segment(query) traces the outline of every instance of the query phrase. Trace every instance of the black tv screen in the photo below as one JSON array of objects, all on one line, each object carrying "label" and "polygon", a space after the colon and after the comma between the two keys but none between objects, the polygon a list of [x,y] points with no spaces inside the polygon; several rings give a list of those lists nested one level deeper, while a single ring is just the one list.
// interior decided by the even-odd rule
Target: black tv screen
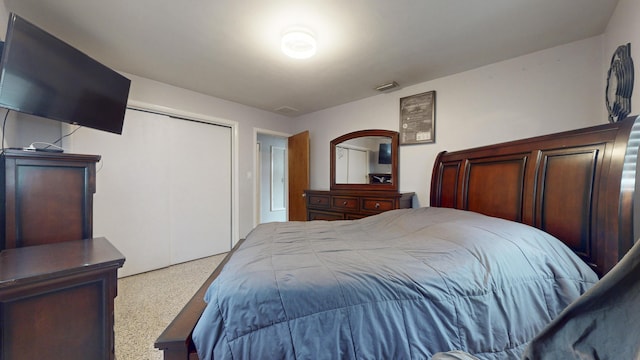
[{"label": "black tv screen", "polygon": [[378,163],[381,164],[390,164],[392,163],[391,158],[391,144],[389,143],[380,143],[379,146],[379,152]]},{"label": "black tv screen", "polygon": [[17,15],[12,13],[10,16],[0,64],[0,106],[20,112],[115,133],[121,134],[130,85],[130,80]]}]

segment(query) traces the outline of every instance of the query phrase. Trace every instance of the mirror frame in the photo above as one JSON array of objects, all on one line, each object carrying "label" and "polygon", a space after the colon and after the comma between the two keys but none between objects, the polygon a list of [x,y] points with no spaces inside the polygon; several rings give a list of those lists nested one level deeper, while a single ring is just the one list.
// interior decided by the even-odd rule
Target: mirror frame
[{"label": "mirror frame", "polygon": [[[384,190],[388,191],[390,190],[397,191],[399,184],[398,176],[399,142],[399,133],[395,131],[389,130],[372,129],[366,130],[355,131],[341,136],[334,139],[330,142],[330,186],[331,190]],[[391,141],[392,160],[391,167],[391,176],[392,182],[388,184],[358,184],[336,183],[335,159],[336,153],[336,145],[349,140],[362,137],[369,137],[367,136],[385,137],[389,137]]]}]

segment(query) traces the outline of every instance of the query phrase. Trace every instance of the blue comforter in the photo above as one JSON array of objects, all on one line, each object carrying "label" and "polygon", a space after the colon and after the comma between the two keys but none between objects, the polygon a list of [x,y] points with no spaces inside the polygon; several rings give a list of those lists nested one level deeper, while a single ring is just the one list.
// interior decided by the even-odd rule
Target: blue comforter
[{"label": "blue comforter", "polygon": [[518,359],[529,341],[564,308],[598,280],[596,275],[560,241],[532,227],[470,212],[441,208],[421,208],[391,211],[356,221],[271,223],[257,226],[236,251],[206,294],[207,307],[192,334],[200,359],[428,359],[436,352],[460,349],[483,359]]}]

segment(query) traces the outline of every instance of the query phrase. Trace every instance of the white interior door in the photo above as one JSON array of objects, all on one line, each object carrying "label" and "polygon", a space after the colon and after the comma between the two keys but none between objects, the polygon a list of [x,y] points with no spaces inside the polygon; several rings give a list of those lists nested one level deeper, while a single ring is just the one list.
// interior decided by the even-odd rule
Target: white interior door
[{"label": "white interior door", "polygon": [[83,127],[68,139],[68,146],[71,152],[102,155],[102,160],[97,166],[97,189],[94,199],[94,236],[106,236],[126,257],[126,262],[118,275],[126,276],[167,266],[176,263],[227,251],[231,249],[231,129],[226,127],[172,118],[165,115],[127,109],[122,136]]},{"label": "white interior door", "polygon": [[336,183],[341,184],[348,183],[349,181],[348,174],[349,176],[349,149],[340,146],[336,146],[335,157],[335,179]]},{"label": "white interior door", "polygon": [[366,151],[354,149],[348,149],[348,183],[353,184],[364,184],[368,183],[368,152]]}]

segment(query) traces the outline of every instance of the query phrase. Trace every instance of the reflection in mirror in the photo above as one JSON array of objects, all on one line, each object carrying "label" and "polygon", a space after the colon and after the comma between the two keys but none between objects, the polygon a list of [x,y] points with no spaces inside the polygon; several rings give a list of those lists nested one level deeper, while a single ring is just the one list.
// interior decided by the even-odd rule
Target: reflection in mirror
[{"label": "reflection in mirror", "polygon": [[335,180],[336,184],[387,184],[391,183],[392,164],[391,138],[382,136],[365,136],[363,137],[355,138],[336,144],[335,153]]},{"label": "reflection in mirror", "polygon": [[361,191],[370,190],[386,190],[398,191],[398,149],[399,133],[392,130],[370,129],[351,132],[333,139],[330,144],[330,177],[332,190],[357,190]]}]

